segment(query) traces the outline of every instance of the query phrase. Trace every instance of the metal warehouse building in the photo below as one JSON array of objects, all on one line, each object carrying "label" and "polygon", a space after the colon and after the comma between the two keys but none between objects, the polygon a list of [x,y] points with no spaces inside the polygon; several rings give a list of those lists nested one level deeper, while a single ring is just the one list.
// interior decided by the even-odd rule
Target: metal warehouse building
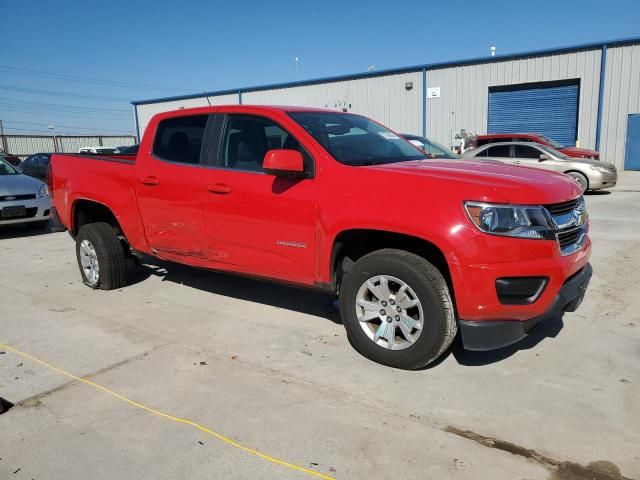
[{"label": "metal warehouse building", "polygon": [[230,104],[267,104],[327,107],[366,115],[399,132],[421,134],[448,146],[453,146],[455,133],[462,129],[475,133],[532,132],[544,134],[560,142],[600,150],[602,159],[613,163],[620,169],[640,170],[640,37],[553,49],[425,65],[279,84],[236,89],[133,102],[139,137],[154,114],[165,111],[198,106]]}]

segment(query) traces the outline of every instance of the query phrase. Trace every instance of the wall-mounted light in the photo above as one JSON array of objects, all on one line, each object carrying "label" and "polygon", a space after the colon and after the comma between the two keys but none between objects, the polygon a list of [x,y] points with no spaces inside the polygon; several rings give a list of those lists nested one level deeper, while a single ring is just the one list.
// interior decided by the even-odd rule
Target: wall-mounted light
[{"label": "wall-mounted light", "polygon": [[413,82],[406,82],[405,85],[405,89],[408,91],[412,90],[413,86]]}]

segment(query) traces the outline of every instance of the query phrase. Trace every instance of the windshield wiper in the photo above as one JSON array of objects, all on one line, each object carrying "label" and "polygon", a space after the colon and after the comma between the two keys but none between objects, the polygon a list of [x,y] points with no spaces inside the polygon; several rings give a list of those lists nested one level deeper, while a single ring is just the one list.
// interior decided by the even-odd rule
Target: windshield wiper
[{"label": "windshield wiper", "polygon": [[377,165],[385,163],[389,163],[387,162],[383,162],[371,160],[360,160],[362,161],[350,162],[349,165],[354,166],[366,166]]},{"label": "windshield wiper", "polygon": [[354,166],[363,166],[380,165],[398,163],[423,160],[427,159],[427,157],[421,157],[419,158],[407,158],[384,160],[362,160],[350,162],[349,165]]}]

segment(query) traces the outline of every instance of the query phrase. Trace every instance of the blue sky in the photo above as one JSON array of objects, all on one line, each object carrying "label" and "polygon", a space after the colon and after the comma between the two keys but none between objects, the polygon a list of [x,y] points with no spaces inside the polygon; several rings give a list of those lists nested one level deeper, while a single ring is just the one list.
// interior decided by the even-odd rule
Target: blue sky
[{"label": "blue sky", "polygon": [[[224,1],[88,1],[0,0],[1,38],[0,47],[0,116],[8,133],[35,133],[51,123],[70,133],[133,131],[133,118],[128,100],[134,100],[366,71],[371,64],[380,69],[488,55],[491,44],[502,54],[640,35],[640,0],[445,1],[441,2],[405,0],[401,2],[378,1]],[[99,82],[57,77],[53,78],[50,73],[104,80]],[[294,62],[296,55],[299,59],[297,75]]]}]

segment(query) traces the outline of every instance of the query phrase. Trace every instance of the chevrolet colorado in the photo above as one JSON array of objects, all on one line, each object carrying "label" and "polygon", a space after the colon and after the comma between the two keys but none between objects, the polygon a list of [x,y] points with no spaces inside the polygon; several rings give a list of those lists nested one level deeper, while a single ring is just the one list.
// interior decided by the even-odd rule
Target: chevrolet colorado
[{"label": "chevrolet colorado", "polygon": [[75,154],[54,154],[49,177],[55,211],[76,242],[76,254],[83,281],[91,288],[112,289],[126,285],[125,259],[145,254],[184,264],[317,288],[339,294],[341,316],[351,343],[363,355],[382,364],[407,369],[421,368],[443,355],[459,331],[465,349],[490,350],[518,342],[540,322],[579,307],[591,275],[588,216],[579,186],[569,176],[523,167],[455,159],[433,160],[395,133],[364,116],[310,108],[237,105],[189,109],[157,114],[149,123],[136,156],[86,156]]}]

